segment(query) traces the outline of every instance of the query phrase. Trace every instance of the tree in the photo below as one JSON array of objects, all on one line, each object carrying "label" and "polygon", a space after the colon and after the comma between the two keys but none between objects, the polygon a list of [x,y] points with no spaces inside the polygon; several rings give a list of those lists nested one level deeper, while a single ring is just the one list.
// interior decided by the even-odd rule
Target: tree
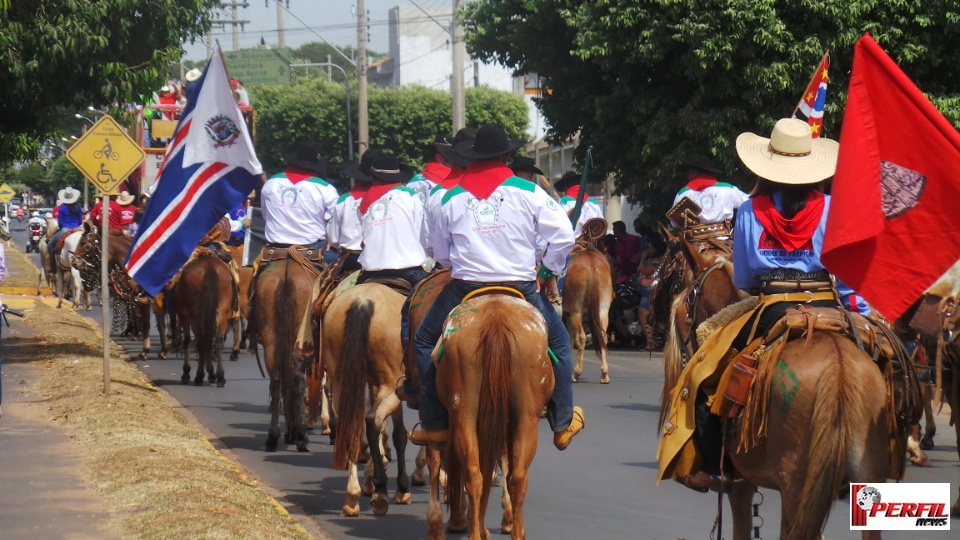
[{"label": "tree", "polygon": [[85,178],[82,172],[78,169],[64,156],[59,156],[53,162],[48,172],[47,179],[48,191],[33,190],[36,192],[46,196],[52,197],[56,195],[59,190],[68,187],[72,187],[76,189],[82,189]]},{"label": "tree", "polygon": [[496,60],[520,73],[537,73],[546,92],[538,103],[550,126],[550,136],[558,140],[580,133],[580,156],[589,145],[602,172],[613,173],[620,188],[653,208],[647,220],[658,220],[683,182],[675,177],[676,166],[689,154],[708,154],[747,190],[753,182],[735,155],[734,141],[741,131],[768,135],[775,120],[790,115],[825,50],[833,52],[824,129],[829,137],[838,138],[854,42],[866,31],[875,38],[954,123],[960,120],[960,57],[952,53],[960,47],[960,6],[950,1],[923,2],[864,0],[837,1],[716,0],[484,0],[470,3],[465,9],[466,37],[470,53],[484,60]]},{"label": "tree", "polygon": [[[356,67],[336,50],[339,49],[348,57],[355,60],[357,51],[354,45],[337,46],[336,49],[332,45],[321,42],[310,42],[291,50],[292,63],[323,63],[328,61],[337,65],[344,69],[348,74],[355,71]],[[373,63],[389,56],[385,53],[368,50],[367,55]]]},{"label": "tree", "polygon": [[[342,84],[321,79],[304,79],[291,86],[258,87],[252,88],[251,99],[257,110],[256,151],[267,171],[282,169],[282,155],[299,141],[310,138],[323,142],[331,153],[327,158],[336,164],[346,159],[346,120],[344,88]],[[439,135],[449,133],[452,128],[452,106],[449,92],[419,86],[394,88],[369,87],[368,106],[371,146],[396,154],[401,161],[416,168],[423,166],[422,149]],[[511,138],[524,138],[528,123],[527,109],[523,99],[488,87],[467,88],[465,93],[466,123],[472,127],[491,122],[500,123]],[[356,89],[354,85],[351,95],[353,100],[351,125],[356,126]]]},{"label": "tree", "polygon": [[86,0],[46,0],[42,2],[24,1],[11,2],[0,20],[0,159],[32,158],[44,138],[59,137],[57,123],[65,110],[81,110],[90,105],[100,107],[134,100],[138,94],[148,94],[163,81],[166,65],[182,56],[181,43],[194,40],[210,26],[210,10],[218,4],[218,0],[112,0],[108,2],[90,2]]}]

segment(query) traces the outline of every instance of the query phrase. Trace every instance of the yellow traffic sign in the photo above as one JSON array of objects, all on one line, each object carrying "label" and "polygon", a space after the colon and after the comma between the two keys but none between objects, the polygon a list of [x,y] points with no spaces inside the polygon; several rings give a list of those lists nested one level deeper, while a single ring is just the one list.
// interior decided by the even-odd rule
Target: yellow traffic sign
[{"label": "yellow traffic sign", "polygon": [[0,186],[0,203],[8,203],[17,193],[10,187],[5,183]]},{"label": "yellow traffic sign", "polygon": [[140,165],[145,156],[144,151],[110,115],[104,115],[75,143],[66,151],[66,156],[102,193],[110,193]]}]

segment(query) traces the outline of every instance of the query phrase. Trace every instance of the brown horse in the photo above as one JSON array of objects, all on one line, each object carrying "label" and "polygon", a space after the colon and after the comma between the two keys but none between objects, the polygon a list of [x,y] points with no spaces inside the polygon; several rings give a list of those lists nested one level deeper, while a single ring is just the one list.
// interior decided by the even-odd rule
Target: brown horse
[{"label": "brown horse", "polygon": [[271,418],[266,445],[266,451],[276,451],[280,434],[279,412],[282,405],[286,423],[285,442],[289,444],[295,442],[299,451],[308,451],[308,443],[304,395],[306,367],[300,357],[293,353],[294,346],[300,321],[299,317],[304,311],[309,301],[314,278],[297,262],[290,258],[264,263],[256,280],[249,328],[252,332],[251,343],[254,348],[257,340],[263,345],[265,366],[270,378],[270,391],[269,407]]},{"label": "brown horse", "polygon": [[583,369],[583,361],[586,338],[584,327],[584,320],[588,320],[591,328],[593,347],[601,362],[601,385],[610,383],[607,359],[607,330],[610,307],[614,295],[610,267],[605,257],[597,250],[585,249],[572,255],[568,263],[568,267],[562,293],[562,313],[572,344],[577,351],[577,357],[573,377],[573,382],[579,382]]},{"label": "brown horse", "polygon": [[189,358],[191,329],[197,342],[198,362],[194,385],[202,385],[205,368],[210,383],[222,388],[225,383],[221,352],[228,325],[233,316],[238,301],[237,292],[229,267],[212,252],[204,250],[181,270],[181,276],[166,297],[175,313],[182,333],[184,361],[182,381],[185,385],[190,379],[190,369]]},{"label": "brown horse", "polygon": [[[526,538],[523,516],[523,505],[528,483],[528,470],[536,453],[540,412],[549,400],[555,386],[547,348],[547,329],[541,316],[525,299],[507,295],[484,295],[467,300],[452,311],[444,325],[447,329],[433,357],[437,365],[437,387],[439,400],[449,412],[451,440],[447,445],[446,461],[451,518],[447,529],[454,531],[469,527],[469,538],[476,540],[490,537],[483,523],[496,467],[502,456],[506,456],[506,489],[509,493],[512,518],[511,538],[518,539]],[[439,448],[432,448],[429,459],[431,496],[427,514],[429,539],[443,538],[443,516],[439,500],[440,472]],[[469,503],[466,523],[461,522],[464,488]]]},{"label": "brown horse", "polygon": [[[772,384],[762,390],[767,396],[770,413],[766,415],[766,437],[752,445],[740,446],[739,424],[735,436],[726,438],[724,448],[743,481],[736,482],[730,493],[735,540],[751,538],[751,499],[757,486],[779,490],[782,499],[780,537],[789,540],[817,539],[834,501],[847,482],[883,483],[889,470],[887,389],[884,378],[871,357],[838,333],[815,330],[808,340],[789,341],[783,349],[776,366],[791,383]],[[686,354],[684,344],[696,344],[699,340],[688,338],[719,306],[733,304],[744,296],[732,283],[732,263],[720,255],[711,262],[702,260],[699,252],[684,244],[684,252],[696,275],[694,282],[674,303],[670,338],[665,351],[665,401],[668,407],[678,382]],[[702,289],[695,306],[688,303],[696,288]],[[881,538],[878,531],[863,531],[863,538]],[[660,417],[670,419],[670,411],[662,407]],[[667,434],[671,424],[663,424]]]},{"label": "brown horse", "polygon": [[[323,362],[331,382],[334,410],[331,426],[335,434],[334,469],[348,469],[347,498],[340,515],[346,517],[359,516],[358,498],[361,492],[358,480],[356,463],[362,449],[364,422],[374,471],[374,490],[370,504],[375,515],[385,515],[390,505],[386,490],[387,479],[383,458],[378,441],[388,416],[393,420],[393,440],[397,455],[397,476],[398,490],[392,501],[397,504],[410,504],[409,481],[404,458],[407,439],[400,403],[394,392],[396,381],[400,378],[402,358],[400,335],[400,312],[405,296],[390,288],[377,283],[363,283],[339,293],[331,302],[324,316],[321,330],[323,342]],[[370,388],[373,398],[371,403],[366,400],[365,386]]]}]

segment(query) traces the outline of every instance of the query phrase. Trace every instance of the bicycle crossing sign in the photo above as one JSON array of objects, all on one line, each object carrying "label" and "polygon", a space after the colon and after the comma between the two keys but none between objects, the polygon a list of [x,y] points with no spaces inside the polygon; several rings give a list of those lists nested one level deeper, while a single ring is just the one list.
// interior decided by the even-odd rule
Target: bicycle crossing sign
[{"label": "bicycle crossing sign", "polygon": [[141,164],[145,157],[145,152],[128,134],[126,130],[111,116],[104,115],[79,139],[66,151],[66,157],[103,193],[111,193]]}]

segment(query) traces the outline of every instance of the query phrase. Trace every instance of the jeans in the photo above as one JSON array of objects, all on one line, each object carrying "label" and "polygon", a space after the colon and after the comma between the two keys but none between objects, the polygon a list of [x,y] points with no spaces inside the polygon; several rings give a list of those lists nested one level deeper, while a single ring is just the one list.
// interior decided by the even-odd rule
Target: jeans
[{"label": "jeans", "polygon": [[572,378],[573,367],[570,351],[570,338],[560,317],[549,303],[535,291],[535,282],[488,283],[470,282],[454,279],[444,287],[427,313],[415,336],[416,357],[421,386],[419,409],[420,419],[426,430],[442,430],[448,428],[448,413],[438,399],[436,387],[436,368],[431,359],[432,352],[441,335],[443,326],[449,312],[461,303],[464,296],[473,290],[492,285],[505,285],[517,289],[544,317],[548,332],[548,345],[559,361],[552,364],[555,380],[555,388],[551,399],[547,406],[547,418],[552,430],[556,432],[565,430],[571,424],[573,403]]},{"label": "jeans", "polygon": [[53,236],[48,243],[48,248],[52,251],[60,239],[68,230],[64,228],[60,228]]}]

